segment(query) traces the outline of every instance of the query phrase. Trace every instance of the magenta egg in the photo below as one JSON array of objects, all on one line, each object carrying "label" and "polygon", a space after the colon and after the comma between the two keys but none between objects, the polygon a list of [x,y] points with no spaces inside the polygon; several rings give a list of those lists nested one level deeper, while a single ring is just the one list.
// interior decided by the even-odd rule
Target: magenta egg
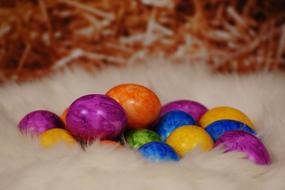
[{"label": "magenta egg", "polygon": [[69,108],[66,117],[66,127],[69,132],[79,140],[86,143],[89,143],[96,139],[102,139],[111,140],[119,136],[123,131],[127,123],[127,119],[126,114],[122,107],[114,100],[108,96],[97,94],[91,94],[79,98],[72,103]]},{"label": "magenta egg", "polygon": [[269,154],[266,148],[260,140],[256,137],[246,132],[242,131],[231,131],[223,134],[216,142],[215,146],[221,146],[224,148],[225,152],[235,151],[240,152],[244,152],[247,156],[247,158],[253,161],[257,164],[263,165],[267,165],[271,163],[271,159]]},{"label": "magenta egg", "polygon": [[202,104],[195,101],[189,100],[178,100],[176,101],[170,102],[164,105],[161,110],[160,115],[161,116],[171,111],[178,110],[183,111],[187,113],[191,116],[192,116],[195,121],[198,121],[205,112],[207,112],[208,109],[203,105]]},{"label": "magenta egg", "polygon": [[62,128],[65,126],[64,125],[59,117],[55,114],[49,111],[43,110],[38,110],[29,113],[23,117],[23,119],[19,122],[18,127],[21,132],[25,134],[29,134],[33,136],[38,135],[48,130],[48,129],[57,128]]}]

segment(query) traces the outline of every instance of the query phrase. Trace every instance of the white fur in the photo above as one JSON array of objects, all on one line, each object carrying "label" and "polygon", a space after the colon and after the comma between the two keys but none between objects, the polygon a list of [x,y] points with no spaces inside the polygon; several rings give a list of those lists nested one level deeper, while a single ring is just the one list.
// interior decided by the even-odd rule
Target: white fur
[{"label": "white fur", "polygon": [[[261,73],[245,76],[213,74],[205,68],[189,64],[186,59],[183,64],[172,64],[167,60],[162,58],[148,59],[145,64],[131,64],[125,68],[108,67],[91,75],[80,69],[66,70],[44,79],[20,85],[10,83],[0,88],[0,190],[94,190],[99,189],[138,190],[143,189],[152,190],[185,190],[239,190],[243,189],[260,190],[264,189],[285,190],[285,140],[284,136],[285,110],[285,74],[280,72]],[[209,107],[226,105],[236,107],[246,113],[254,122],[258,129],[258,133],[269,150],[273,160],[273,164],[269,166],[258,166],[247,160],[242,159],[243,155],[239,153],[230,153],[224,154],[219,150],[202,153],[196,150],[177,163],[162,163],[156,164],[148,163],[134,151],[126,148],[116,149],[109,145],[100,145],[96,143],[91,146],[84,152],[79,147],[69,148],[62,145],[48,150],[41,149],[38,145],[37,139],[31,139],[20,134],[16,127],[19,120],[27,113],[36,109],[47,109],[59,114],[77,97],[91,93],[103,93],[113,86],[124,82],[144,84],[157,92],[163,103],[177,99],[190,99],[198,101]]]}]

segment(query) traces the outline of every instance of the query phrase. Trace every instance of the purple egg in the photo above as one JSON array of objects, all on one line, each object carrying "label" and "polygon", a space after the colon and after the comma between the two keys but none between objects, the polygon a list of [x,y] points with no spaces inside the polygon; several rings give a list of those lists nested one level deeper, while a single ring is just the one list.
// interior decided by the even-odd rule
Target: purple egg
[{"label": "purple egg", "polygon": [[271,163],[271,159],[269,154],[266,148],[260,140],[256,137],[246,132],[242,131],[231,131],[223,134],[216,142],[215,146],[217,146],[222,145],[222,146],[225,150],[225,152],[233,151],[244,152],[247,156],[247,158],[253,161],[257,164],[263,165],[267,165]]},{"label": "purple egg", "polygon": [[29,134],[33,136],[38,135],[48,130],[48,129],[57,128],[62,128],[65,126],[64,125],[59,117],[55,114],[49,111],[43,110],[39,110],[31,112],[29,114],[25,115],[21,121],[19,122],[18,127],[22,133],[27,134]]},{"label": "purple egg", "polygon": [[119,136],[123,131],[127,123],[127,118],[124,110],[116,101],[109,97],[104,95],[94,94],[83,96],[73,102],[69,108],[66,118],[66,127],[70,132],[74,136],[79,140],[83,142],[87,143],[91,142],[96,139],[105,139],[110,140],[115,138]]},{"label": "purple egg", "polygon": [[203,105],[197,102],[189,100],[178,100],[165,104],[162,108],[160,113],[160,117],[167,113],[171,111],[178,110],[183,111],[187,113],[192,116],[195,121],[198,121],[201,117],[208,109]]}]

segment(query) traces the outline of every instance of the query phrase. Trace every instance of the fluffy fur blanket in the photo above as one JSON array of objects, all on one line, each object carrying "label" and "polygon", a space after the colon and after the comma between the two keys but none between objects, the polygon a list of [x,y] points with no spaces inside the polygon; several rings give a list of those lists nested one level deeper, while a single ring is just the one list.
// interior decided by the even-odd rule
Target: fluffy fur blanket
[{"label": "fluffy fur blanket", "polygon": [[[239,190],[243,189],[260,190],[285,190],[285,177],[285,77],[284,73],[275,72],[269,73],[263,72],[247,76],[227,75],[214,74],[200,66],[194,66],[185,60],[183,64],[173,64],[162,58],[147,60],[145,64],[130,64],[125,68],[117,68],[109,67],[93,74],[87,73],[79,68],[57,73],[48,78],[20,85],[12,83],[0,87],[0,190],[95,190],[99,189],[134,190],[146,189],[151,190],[185,190]],[[83,152],[79,147],[69,148],[60,145],[48,150],[44,150],[38,146],[37,138],[32,139],[20,134],[16,127],[19,120],[27,113],[36,109],[47,109],[59,114],[77,97],[91,93],[103,93],[113,86],[124,82],[139,83],[147,86],[156,91],[163,103],[177,99],[190,99],[198,101],[209,107],[226,105],[235,107],[246,113],[254,122],[258,129],[258,134],[262,139],[271,154],[273,162],[271,166],[259,166],[243,158],[244,154],[236,153],[230,153],[224,154],[217,149],[203,154],[197,150],[191,153],[177,163],[161,163],[155,164],[146,162],[137,152],[126,148],[116,149],[110,145],[101,145],[95,143]]]}]

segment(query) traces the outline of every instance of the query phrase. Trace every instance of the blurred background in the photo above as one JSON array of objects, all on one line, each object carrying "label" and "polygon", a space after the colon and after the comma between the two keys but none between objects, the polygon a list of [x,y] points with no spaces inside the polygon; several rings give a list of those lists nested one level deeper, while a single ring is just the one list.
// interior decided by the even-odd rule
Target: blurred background
[{"label": "blurred background", "polygon": [[285,66],[285,0],[279,0],[132,0],[0,0],[0,83],[13,80],[19,82],[36,79],[68,66],[81,65],[88,70],[99,69],[107,65],[124,66],[130,61],[139,62],[149,56],[162,56],[171,59],[177,64],[181,60],[189,59],[192,64],[208,64],[214,72],[219,72],[248,74],[262,70],[284,70]]}]

